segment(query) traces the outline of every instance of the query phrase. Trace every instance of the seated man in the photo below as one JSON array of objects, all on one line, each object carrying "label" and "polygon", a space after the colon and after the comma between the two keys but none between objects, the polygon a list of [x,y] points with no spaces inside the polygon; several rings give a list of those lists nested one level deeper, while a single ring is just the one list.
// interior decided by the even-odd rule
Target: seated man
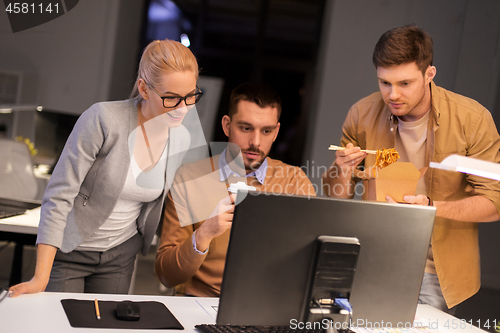
[{"label": "seated man", "polygon": [[[185,165],[179,169],[165,204],[165,211],[161,236],[161,243],[156,256],[155,269],[161,282],[168,287],[176,286],[176,293],[197,296],[219,296],[233,215],[235,197],[228,192],[229,185],[243,180],[258,191],[303,195],[315,195],[314,187],[301,169],[267,157],[280,128],[281,101],[279,95],[267,85],[255,83],[245,83],[236,88],[231,95],[228,115],[223,116],[222,123],[224,132],[228,138],[228,147],[219,155]],[[242,156],[242,169],[238,172],[237,156]]]}]

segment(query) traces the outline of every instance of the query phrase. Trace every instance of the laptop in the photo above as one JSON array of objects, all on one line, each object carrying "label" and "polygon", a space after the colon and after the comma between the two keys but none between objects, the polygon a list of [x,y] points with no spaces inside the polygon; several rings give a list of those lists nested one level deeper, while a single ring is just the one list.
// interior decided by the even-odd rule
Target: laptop
[{"label": "laptop", "polygon": [[352,324],[359,327],[368,327],[376,323],[391,323],[394,328],[400,323],[413,323],[435,217],[435,208],[420,206],[322,198],[261,194],[249,194],[235,209],[216,323],[220,325],[271,325],[288,326],[307,318],[310,300],[306,299],[309,281],[309,275],[316,237],[321,235],[355,237],[359,240],[360,249],[349,301],[353,307]]},{"label": "laptop", "polygon": [[37,202],[3,198],[0,197],[0,219],[14,216],[24,214],[28,210],[40,207],[41,204]]}]

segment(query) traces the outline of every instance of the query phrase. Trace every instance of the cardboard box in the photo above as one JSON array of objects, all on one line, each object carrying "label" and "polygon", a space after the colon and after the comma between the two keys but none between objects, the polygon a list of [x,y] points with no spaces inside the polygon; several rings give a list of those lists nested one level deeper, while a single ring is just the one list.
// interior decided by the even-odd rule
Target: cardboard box
[{"label": "cardboard box", "polygon": [[365,191],[363,198],[364,200],[381,201],[386,202],[386,196],[391,196],[396,202],[404,202],[403,197],[406,195],[415,195],[418,181],[425,173],[428,167],[425,167],[419,170],[410,162],[397,162],[377,171],[371,167],[366,172],[358,173],[357,176],[362,179]]}]

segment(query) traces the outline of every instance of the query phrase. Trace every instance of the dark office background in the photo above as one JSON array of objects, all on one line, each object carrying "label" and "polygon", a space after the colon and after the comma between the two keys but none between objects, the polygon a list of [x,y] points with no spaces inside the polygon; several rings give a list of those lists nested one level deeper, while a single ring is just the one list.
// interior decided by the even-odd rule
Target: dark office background
[{"label": "dark office background", "polygon": [[[418,24],[433,36],[435,45],[436,84],[476,99],[491,111],[498,127],[500,119],[500,1],[496,0],[239,0],[179,0],[172,2],[165,0],[85,0],[60,18],[30,30],[13,34],[4,12],[0,13],[0,72],[22,73],[21,104],[41,104],[48,110],[76,116],[95,102],[127,98],[134,80],[140,53],[150,39],[170,37],[180,40],[182,33],[186,35],[201,67],[201,75],[222,78],[224,82],[213,137],[206,140],[224,141],[225,137],[220,130],[220,116],[226,112],[230,90],[246,80],[264,82],[276,89],[283,99],[284,108],[281,131],[271,155],[292,164],[305,166],[313,183],[319,186],[319,175],[333,159],[326,147],[339,142],[342,122],[350,105],[377,89],[371,54],[375,43],[383,32],[394,27],[412,23]],[[483,283],[480,294],[459,307],[457,314],[491,319],[500,319],[500,268],[498,264],[500,222],[480,225]],[[0,258],[10,258],[3,249]]]},{"label": "dark office background", "polygon": [[[231,90],[245,81],[264,82],[274,88],[283,99],[283,112],[281,117],[282,129],[272,149],[271,157],[280,159],[294,165],[300,165],[302,161],[305,139],[307,135],[307,119],[313,79],[320,37],[325,0],[294,1],[268,0],[211,1],[205,0],[148,0],[145,5],[141,45],[146,46],[151,40],[169,38],[187,43],[197,58],[201,69],[200,74],[224,79],[224,84],[216,120],[219,120],[226,113]],[[219,122],[215,121],[213,137],[206,140],[221,141],[226,139]]]}]

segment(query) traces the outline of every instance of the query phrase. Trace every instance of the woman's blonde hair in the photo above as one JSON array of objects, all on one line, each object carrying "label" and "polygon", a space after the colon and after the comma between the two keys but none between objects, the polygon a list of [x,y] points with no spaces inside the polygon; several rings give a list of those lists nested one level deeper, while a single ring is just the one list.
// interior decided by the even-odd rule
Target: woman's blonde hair
[{"label": "woman's blonde hair", "polygon": [[160,84],[163,74],[175,72],[190,71],[194,73],[196,80],[198,77],[198,65],[196,59],[190,50],[179,42],[172,40],[167,39],[163,40],[155,40],[148,44],[143,53],[140,61],[137,78],[133,89],[130,98],[137,98],[140,103],[143,99],[138,88],[138,83],[141,78],[149,85],[156,86]]}]

